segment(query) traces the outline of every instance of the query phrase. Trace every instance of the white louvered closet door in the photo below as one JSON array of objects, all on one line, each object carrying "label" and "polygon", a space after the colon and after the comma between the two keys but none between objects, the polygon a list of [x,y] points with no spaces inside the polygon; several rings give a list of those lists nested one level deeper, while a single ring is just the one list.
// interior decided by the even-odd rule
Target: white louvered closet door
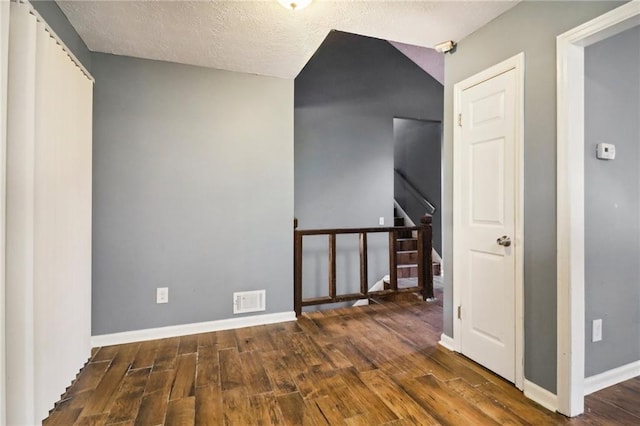
[{"label": "white louvered closet door", "polygon": [[31,5],[11,3],[9,47],[7,151],[7,386],[11,391],[7,396],[7,420],[9,424],[37,424],[44,418],[90,355],[91,313],[91,283],[92,81],[75,63],[32,12]]}]

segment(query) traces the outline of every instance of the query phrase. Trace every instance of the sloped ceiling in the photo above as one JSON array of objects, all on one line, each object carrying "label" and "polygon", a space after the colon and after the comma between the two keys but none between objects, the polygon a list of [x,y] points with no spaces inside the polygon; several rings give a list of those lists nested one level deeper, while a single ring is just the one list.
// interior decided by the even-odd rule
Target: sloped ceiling
[{"label": "sloped ceiling", "polygon": [[167,61],[284,78],[294,78],[300,71],[332,29],[420,46],[430,47],[444,40],[459,40],[517,4],[517,0],[503,1],[340,1],[316,0],[307,8],[295,12],[285,9],[274,0],[256,1],[171,1],[149,0],[125,1],[93,0],[74,0],[57,2],[88,47],[92,51]]}]

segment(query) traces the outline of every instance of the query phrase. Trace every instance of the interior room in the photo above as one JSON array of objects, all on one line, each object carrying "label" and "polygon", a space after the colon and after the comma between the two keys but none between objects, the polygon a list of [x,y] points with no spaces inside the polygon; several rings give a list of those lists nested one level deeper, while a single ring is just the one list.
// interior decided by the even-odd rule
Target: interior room
[{"label": "interior room", "polygon": [[123,1],[9,0],[0,6],[0,425],[133,424],[640,424],[636,397],[640,386],[639,153],[640,131],[640,0],[624,1],[248,1]]}]

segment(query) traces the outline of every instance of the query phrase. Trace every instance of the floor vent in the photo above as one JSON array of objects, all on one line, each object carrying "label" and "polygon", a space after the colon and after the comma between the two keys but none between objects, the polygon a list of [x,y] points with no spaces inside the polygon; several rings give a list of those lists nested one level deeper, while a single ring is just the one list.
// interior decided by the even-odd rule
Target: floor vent
[{"label": "floor vent", "polygon": [[236,314],[260,311],[264,311],[266,308],[266,290],[256,290],[258,291],[238,292],[233,292],[233,313]]}]

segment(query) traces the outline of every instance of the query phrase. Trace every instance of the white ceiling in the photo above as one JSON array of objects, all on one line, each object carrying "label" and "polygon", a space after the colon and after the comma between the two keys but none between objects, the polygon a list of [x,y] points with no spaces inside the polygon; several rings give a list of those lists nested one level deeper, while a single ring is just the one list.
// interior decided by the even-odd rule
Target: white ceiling
[{"label": "white ceiling", "polygon": [[430,47],[444,40],[460,40],[516,4],[518,0],[496,1],[374,1],[316,0],[307,8],[295,12],[285,9],[274,0],[254,1],[165,1],[153,0],[121,1],[97,0],[58,0],[59,5],[90,50],[100,52],[203,66],[234,71],[286,78],[292,78],[296,76],[332,29],[420,46]]}]

